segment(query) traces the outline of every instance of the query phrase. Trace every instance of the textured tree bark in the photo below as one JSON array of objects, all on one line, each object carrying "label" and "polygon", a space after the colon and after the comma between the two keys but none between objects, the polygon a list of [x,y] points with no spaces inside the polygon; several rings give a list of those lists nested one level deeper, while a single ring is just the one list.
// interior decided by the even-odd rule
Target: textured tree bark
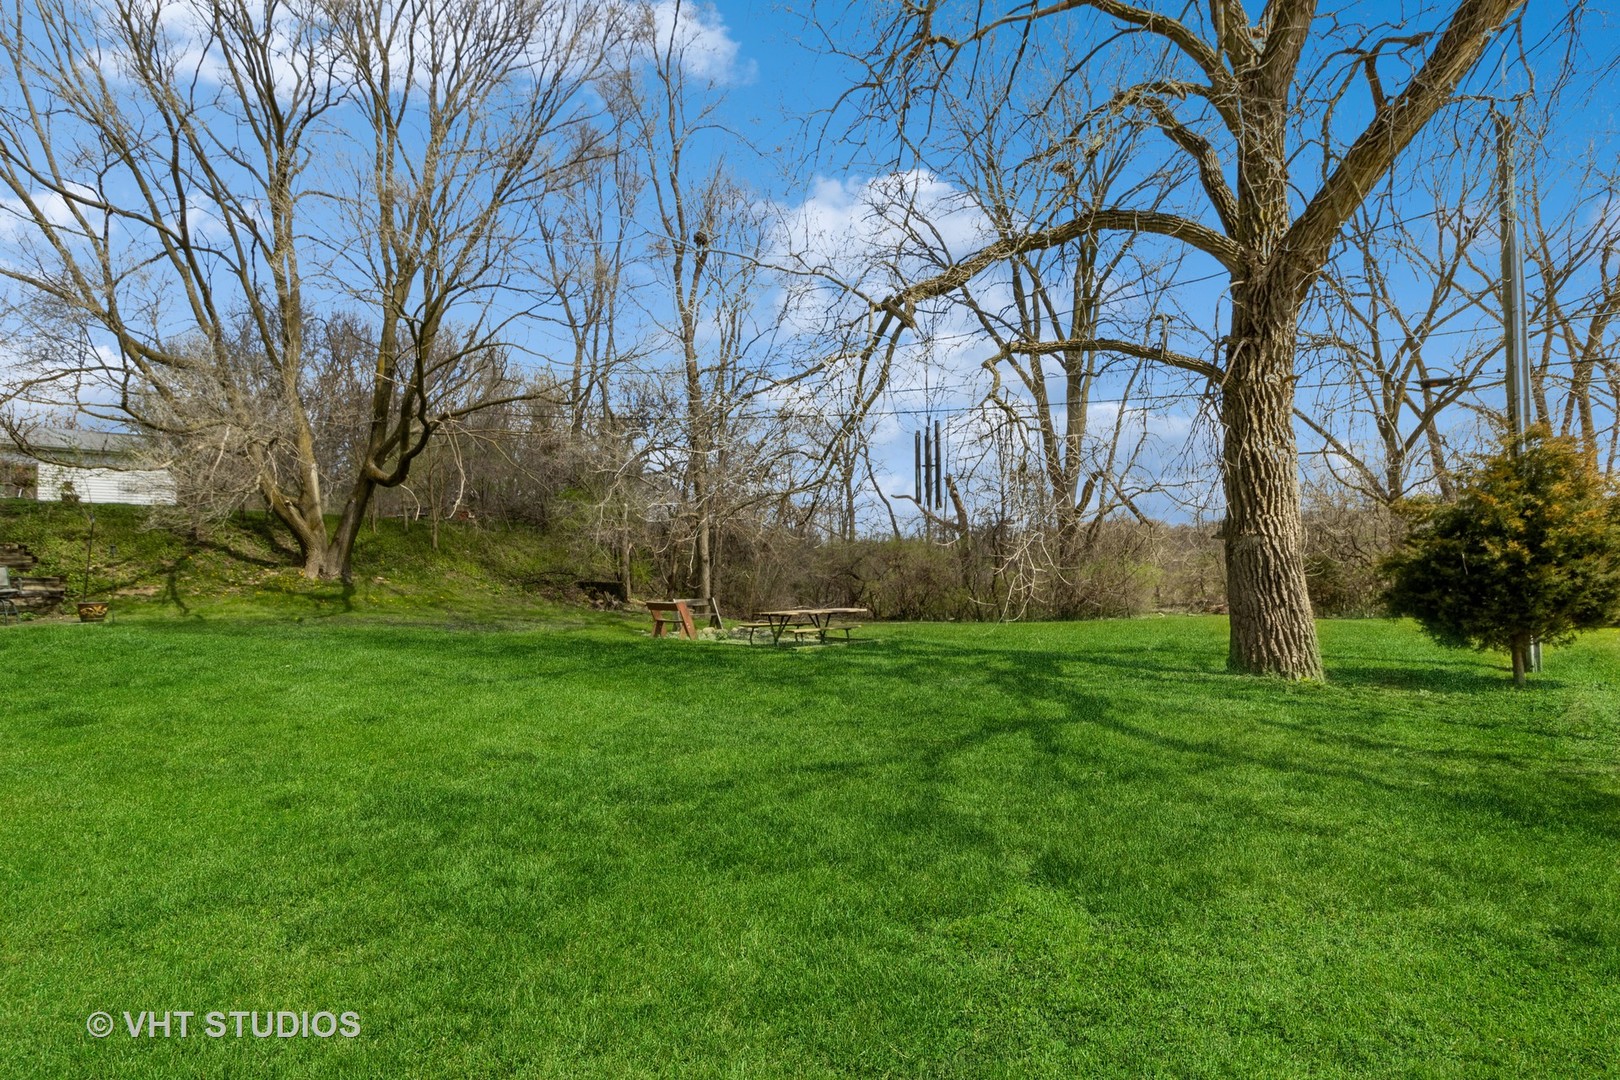
[{"label": "textured tree bark", "polygon": [[310,549],[306,554],[303,571],[304,577],[311,580],[348,580],[344,573],[346,560],[335,545],[329,544]]},{"label": "textured tree bark", "polygon": [[1236,671],[1299,679],[1322,678],[1323,671],[1305,574],[1296,435],[1294,431],[1296,326],[1307,274],[1289,244],[1290,214],[1287,157],[1288,87],[1305,31],[1302,25],[1284,34],[1292,39],[1269,60],[1237,74],[1247,124],[1239,133],[1235,235],[1245,257],[1232,279],[1232,318],[1220,404],[1224,436],[1222,471],[1228,513],[1223,530],[1230,620],[1228,667]]},{"label": "textured tree bark", "polygon": [[1521,634],[1513,636],[1510,646],[1514,684],[1516,688],[1523,688],[1526,684],[1526,676],[1530,643],[1529,635]]},{"label": "textured tree bark", "polygon": [[367,508],[375,491],[375,485],[363,476],[349,496],[330,544],[320,563],[317,576],[323,579],[339,579],[346,583],[352,582],[352,552]]},{"label": "textured tree bark", "polygon": [[1305,579],[1297,446],[1293,427],[1295,306],[1290,288],[1260,285],[1234,289],[1233,339],[1220,411],[1224,430],[1223,473],[1227,512],[1223,529],[1230,615],[1229,667],[1237,671],[1297,678],[1321,678],[1322,670],[1316,632]]},{"label": "textured tree bark", "polygon": [[264,492],[272,512],[293,534],[303,560],[302,573],[309,580],[352,580],[352,551],[378,483],[363,474],[354,484],[334,530],[328,530],[322,506],[316,494],[307,488],[299,504],[290,503],[267,486]]},{"label": "textured tree bark", "polygon": [[627,602],[632,598],[633,545],[626,530],[619,547],[618,558],[619,575],[621,586],[621,599]]},{"label": "textured tree bark", "polygon": [[699,595],[704,598],[713,597],[714,563],[712,537],[712,523],[707,512],[700,512],[697,534],[697,580]]}]

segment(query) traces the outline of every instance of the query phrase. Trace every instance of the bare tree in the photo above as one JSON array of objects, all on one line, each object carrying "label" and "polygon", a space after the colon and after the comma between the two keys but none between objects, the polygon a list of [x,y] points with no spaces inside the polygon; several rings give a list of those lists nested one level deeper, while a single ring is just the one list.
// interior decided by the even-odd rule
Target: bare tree
[{"label": "bare tree", "polygon": [[[1431,486],[1452,497],[1451,465],[1456,441],[1502,423],[1499,364],[1503,345],[1500,289],[1498,192],[1494,172],[1477,164],[1495,157],[1496,127],[1480,106],[1472,123],[1459,123],[1455,142],[1430,148],[1411,188],[1370,198],[1354,217],[1305,314],[1302,342],[1313,386],[1297,407],[1298,420],[1322,440],[1323,460],[1345,485],[1377,505],[1390,506],[1418,487]],[[1531,334],[1533,420],[1578,440],[1594,469],[1613,464],[1617,435],[1613,360],[1620,303],[1620,213],[1613,171],[1562,156],[1555,115],[1545,110],[1518,116],[1530,135],[1518,144],[1542,148],[1520,162]],[[1463,409],[1485,419],[1485,425],[1457,422]]]},{"label": "bare tree", "polygon": [[1449,498],[1457,427],[1441,421],[1454,406],[1482,409],[1481,395],[1492,384],[1485,371],[1502,353],[1497,271],[1481,259],[1482,242],[1497,243],[1493,174],[1472,164],[1491,147],[1463,125],[1463,141],[1419,169],[1417,183],[1399,196],[1387,191],[1363,204],[1343,230],[1342,241],[1304,313],[1300,347],[1310,386],[1296,405],[1296,418],[1321,440],[1324,462],[1339,481],[1376,506],[1390,507],[1419,488],[1431,486]]},{"label": "bare tree", "polygon": [[[1102,119],[1125,110],[1148,117],[1165,137],[1165,157],[1183,159],[1196,173],[1177,212],[1117,204],[1087,208],[1068,220],[1000,239],[888,298],[883,332],[904,328],[917,306],[1029,251],[1060,247],[1100,232],[1135,232],[1188,246],[1220,267],[1228,280],[1224,365],[1205,365],[1207,377],[1219,387],[1226,516],[1224,528],[1231,621],[1229,664],[1239,671],[1319,678],[1322,668],[1304,572],[1294,412],[1296,332],[1299,310],[1344,224],[1390,170],[1401,151],[1447,102],[1523,0],[1461,0],[1427,25],[1365,26],[1347,16],[1321,17],[1313,0],[1270,0],[1255,23],[1237,0],[1166,9],[1112,0],[1065,0],[1045,6],[1014,5],[1003,14],[926,2],[885,10],[875,47],[864,54],[869,112],[899,117],[904,145],[926,157],[931,110],[944,86],[974,78],[981,66],[1013,86],[1035,78],[1060,91],[1074,71],[1089,70],[1113,88],[1093,114]],[[1097,124],[1088,122],[1067,134],[1076,141],[1096,136]],[[1156,349],[1144,349],[1148,359],[1172,360]]]},{"label": "bare tree", "polygon": [[[1620,459],[1620,275],[1620,169],[1598,167],[1589,160],[1573,168],[1561,162],[1539,158],[1531,162],[1524,201],[1530,303],[1527,320],[1531,329],[1532,395],[1535,419],[1563,436],[1576,436],[1591,467],[1613,474]],[[1547,197],[1555,187],[1564,197],[1555,200]]]},{"label": "bare tree", "polygon": [[630,280],[638,254],[632,233],[643,183],[638,157],[618,141],[603,146],[601,155],[585,163],[582,181],[568,188],[535,222],[543,245],[542,278],[556,300],[542,315],[562,329],[572,350],[568,376],[572,432],[583,437],[592,418],[607,423],[613,414],[612,381],[619,369],[638,360],[641,344],[628,317]]},{"label": "bare tree", "polygon": [[[1022,550],[1040,554],[1029,565],[1055,579],[1051,609],[1072,615],[1096,609],[1083,594],[1082,565],[1092,556],[1107,520],[1121,512],[1145,521],[1136,499],[1155,484],[1131,482],[1149,438],[1143,405],[1151,400],[1153,379],[1170,373],[1149,363],[1144,351],[1169,357],[1169,314],[1160,315],[1153,304],[1177,269],[1172,260],[1144,256],[1132,234],[1092,232],[1068,245],[1020,252],[1006,262],[1006,280],[991,278],[983,291],[966,282],[955,294],[996,350],[985,363],[995,380],[988,397],[1013,424],[1029,426],[1032,471],[1045,481],[1040,490],[1042,512],[1021,522]],[[1147,136],[1147,125],[1134,118],[1120,118],[1123,130],[1080,143],[1064,143],[1060,133],[1073,128],[1085,103],[1067,94],[1019,104],[1016,113],[1003,119],[991,101],[961,137],[973,147],[969,194],[1002,241],[1117,201],[1134,201],[1154,210],[1177,181],[1172,170],[1129,176],[1137,143]],[[1033,124],[1045,126],[1048,140],[1064,147],[1060,155],[1030,159],[1018,151]]]},{"label": "bare tree", "polygon": [[[616,7],[518,0],[342,0],[336,3],[228,0],[18,0],[0,37],[0,171],[19,244],[0,272],[17,286],[13,315],[52,350],[41,354],[48,381],[96,415],[136,422],[190,440],[236,442],[252,469],[259,495],[297,539],[309,577],[348,577],[355,536],[374,491],[402,483],[438,425],[493,402],[457,398],[479,357],[505,344],[529,281],[523,274],[532,209],[594,147],[584,91],[614,55]],[[339,307],[363,313],[376,343],[367,361],[365,430],[335,498],[322,484],[316,423],[306,398],[312,312]]]},{"label": "bare tree", "polygon": [[[762,263],[773,234],[766,205],[726,166],[725,150],[747,149],[717,118],[723,88],[713,80],[694,77],[679,3],[664,24],[645,11],[637,62],[625,71],[613,100],[631,149],[645,177],[648,286],[639,291],[639,300],[657,331],[648,351],[658,370],[646,386],[654,401],[664,402],[651,415],[649,460],[660,474],[675,479],[690,545],[689,587],[704,596],[714,595],[722,524],[744,503],[773,497],[781,487],[770,480],[788,450],[786,442],[767,444],[759,438],[769,417],[761,395],[781,382],[771,371],[783,358],[772,351],[776,329],[764,300],[769,286]],[[655,364],[660,354],[671,362],[667,367]]]}]

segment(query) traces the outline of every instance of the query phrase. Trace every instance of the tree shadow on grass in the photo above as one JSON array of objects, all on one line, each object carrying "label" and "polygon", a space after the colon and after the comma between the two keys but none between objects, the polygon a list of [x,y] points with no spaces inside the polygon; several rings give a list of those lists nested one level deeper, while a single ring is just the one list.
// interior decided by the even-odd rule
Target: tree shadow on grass
[{"label": "tree shadow on grass", "polygon": [[[1209,774],[1228,769],[1256,769],[1351,784],[1472,813],[1481,810],[1530,827],[1576,824],[1584,831],[1620,840],[1620,796],[1599,770],[1576,771],[1568,749],[1545,741],[1565,734],[1547,730],[1530,711],[1501,718],[1494,726],[1507,743],[1489,749],[1429,738],[1428,718],[1403,720],[1399,727],[1358,728],[1357,716],[1370,706],[1358,700],[1353,708],[1332,689],[1296,695],[1275,681],[1236,677],[1146,655],[1110,655],[1103,661],[1054,652],[1017,652],[1015,664],[993,650],[931,645],[911,662],[923,669],[973,670],[1000,695],[1028,707],[1053,704],[1065,709],[1066,722],[988,721],[936,746],[929,753],[942,759],[963,753],[989,738],[1016,731],[1027,733],[1036,752],[1055,757],[1074,741],[1057,738],[1061,729],[1086,725],[1155,751],[1189,774]],[[1496,694],[1511,691],[1483,674],[1452,671],[1442,664],[1438,673],[1419,672],[1418,684]],[[1093,692],[1073,673],[1076,666],[1105,666],[1126,701]],[[1164,701],[1171,708],[1160,718],[1149,711],[1167,677],[1186,683],[1188,694]],[[1207,736],[1196,734],[1196,716],[1207,710],[1215,717]],[[1274,715],[1254,714],[1255,699],[1275,701],[1278,711]],[[1219,718],[1221,702],[1246,707],[1233,719]],[[1133,706],[1125,682],[1147,683]],[[1449,724],[1443,703],[1435,703],[1433,721]],[[1409,686],[1386,686],[1368,681],[1374,688],[1404,690]],[[1216,676],[1191,684],[1187,676]],[[1280,738],[1252,736],[1274,731]]]},{"label": "tree shadow on grass", "polygon": [[[1383,690],[1481,694],[1492,694],[1513,690],[1510,667],[1469,659],[1443,660],[1391,657],[1386,660],[1362,658],[1348,660],[1326,657],[1326,683],[1333,687],[1364,687]],[[1212,657],[1209,664],[1199,665],[1157,655],[1153,651],[1089,648],[1063,657],[1065,663],[1095,668],[1100,678],[1119,671],[1161,679],[1183,680],[1189,677],[1212,680],[1232,687],[1251,687],[1266,690],[1284,681],[1229,672],[1220,658]],[[1550,691],[1567,687],[1567,683],[1541,675],[1531,676],[1526,689],[1543,688]]]},{"label": "tree shadow on grass", "polygon": [[[1557,746],[1520,738],[1496,750],[1475,734],[1432,728],[1423,712],[1371,725],[1358,722],[1377,685],[1346,693],[1224,675],[1216,664],[1150,652],[1005,648],[908,641],[889,647],[793,654],[589,635],[501,634],[447,636],[422,626],[371,631],[368,641],[458,673],[454,685],[495,687],[526,720],[464,730],[435,763],[364,791],[356,816],[362,831],[406,852],[402,866],[413,873],[461,858],[478,867],[542,861],[562,903],[586,911],[606,896],[639,898],[644,875],[701,884],[721,880],[754,903],[778,889],[839,898],[817,914],[835,927],[872,909],[935,931],[961,916],[991,914],[1021,881],[1073,894],[1091,912],[1131,922],[1198,917],[1209,900],[1269,879],[1299,893],[1365,884],[1344,879],[1363,852],[1387,857],[1422,888],[1447,889],[1447,874],[1475,875],[1455,887],[1481,896],[1488,883],[1476,869],[1495,845],[1529,854],[1501,874],[1515,880],[1581,850],[1617,840],[1620,805],[1610,777],[1563,772]],[[594,711],[572,730],[558,723],[576,691],[581,701],[622,693],[624,709]],[[1506,726],[1505,735],[1522,734],[1529,710]],[[1388,820],[1388,832],[1369,833],[1368,821]],[[1535,844],[1555,837],[1544,859]]]},{"label": "tree shadow on grass", "polygon": [[192,541],[192,545],[198,549],[213,552],[234,561],[267,569],[284,569],[293,564],[297,556],[296,552],[281,545],[272,535],[264,537],[273,554],[283,556],[279,558],[261,556],[236,547],[227,541],[213,538],[197,538]]},{"label": "tree shadow on grass", "polygon": [[[942,849],[1005,846],[971,811],[958,810],[966,765],[995,744],[1027,745],[1019,770],[1053,790],[1077,790],[1091,783],[1149,783],[1170,800],[1203,800],[1264,817],[1269,801],[1307,790],[1318,807],[1343,797],[1362,805],[1364,796],[1325,794],[1345,785],[1373,796],[1366,806],[1408,803],[1418,819],[1439,814],[1462,834],[1474,835],[1507,822],[1526,828],[1574,829],[1609,840],[1620,839],[1620,795],[1603,769],[1582,769],[1567,743],[1550,742],[1534,710],[1518,712],[1464,735],[1448,718],[1449,702],[1431,699],[1421,706],[1430,716],[1403,711],[1384,717],[1365,691],[1400,693],[1411,688],[1364,683],[1353,693],[1227,675],[1219,668],[1127,649],[1069,653],[912,642],[893,650],[819,656],[833,661],[772,665],[767,677],[784,687],[782,712],[748,719],[765,730],[804,709],[835,703],[819,720],[834,739],[853,727],[868,751],[808,762],[787,749],[737,775],[714,777],[703,791],[671,781],[670,802],[744,799],[751,814],[769,815],[774,800],[815,799],[831,789],[880,781],[910,785],[910,808],[883,821],[882,829],[931,837]],[[594,654],[580,670],[615,664],[630,685],[668,687],[673,701],[717,675],[755,668],[758,658],[744,650],[695,650],[677,645],[648,649],[628,663],[621,646],[580,641],[576,647]],[[887,684],[925,688],[949,677],[950,689],[918,694],[914,705],[939,721],[904,718],[887,730],[881,725]],[[1470,694],[1508,692],[1483,674],[1460,680]],[[1455,692],[1459,675],[1442,662],[1428,679]],[[550,678],[559,675],[554,654],[544,665]],[[870,675],[870,701],[861,688],[863,669]],[[1488,745],[1498,731],[1504,744]]]},{"label": "tree shadow on grass", "polygon": [[312,609],[308,616],[321,619],[352,613],[355,609],[353,601],[356,589],[351,582],[346,581],[315,588],[293,588],[275,581],[257,585],[255,592],[264,595],[272,595],[287,601],[307,604]]},{"label": "tree shadow on grass", "polygon": [[[1453,661],[1431,660],[1421,662],[1392,658],[1386,662],[1364,660],[1331,662],[1327,665],[1329,681],[1339,685],[1403,691],[1421,691],[1447,693],[1492,694],[1513,690],[1511,668],[1494,663],[1482,671],[1482,661]],[[1540,675],[1532,675],[1521,692],[1550,691],[1567,687],[1565,682]]]},{"label": "tree shadow on grass", "polygon": [[[1314,688],[1226,675],[1213,655],[1207,665],[1170,651],[1086,648],[1085,652],[903,640],[886,646],[798,654],[586,635],[502,634],[445,636],[427,627],[373,628],[369,640],[498,687],[543,735],[564,687],[623,696],[624,707],[589,719],[590,770],[566,774],[591,783],[595,800],[671,824],[710,819],[714,827],[685,824],[680,855],[727,873],[765,872],[826,855],[815,828],[818,813],[859,827],[915,870],[971,852],[1011,867],[1032,814],[1057,820],[1097,802],[1109,822],[1132,800],[1147,800],[1153,849],[1177,859],[1189,832],[1252,818],[1264,824],[1260,842],[1283,842],[1309,829],[1291,809],[1303,798],[1329,833],[1368,815],[1393,815],[1419,829],[1468,839],[1520,828],[1620,839],[1620,799],[1611,773],[1598,758],[1576,760],[1567,741],[1547,740],[1540,709],[1511,710],[1489,731],[1449,726],[1458,698],[1501,689],[1484,674],[1457,685],[1451,663],[1437,662],[1431,685],[1451,689],[1451,699],[1405,697],[1411,687],[1350,678]],[[454,783],[478,774],[500,779],[490,805],[537,768],[525,727],[496,726],[489,741],[470,739]],[[1001,773],[1030,791],[996,810]],[[647,759],[668,760],[670,767],[647,771]],[[1380,694],[1400,707],[1381,713]],[[1047,870],[1063,878],[1061,858]]]},{"label": "tree shadow on grass", "polygon": [[165,587],[163,593],[164,599],[173,604],[183,617],[192,615],[190,607],[186,604],[181,595],[178,586],[178,569],[176,563],[171,563],[164,572]]}]

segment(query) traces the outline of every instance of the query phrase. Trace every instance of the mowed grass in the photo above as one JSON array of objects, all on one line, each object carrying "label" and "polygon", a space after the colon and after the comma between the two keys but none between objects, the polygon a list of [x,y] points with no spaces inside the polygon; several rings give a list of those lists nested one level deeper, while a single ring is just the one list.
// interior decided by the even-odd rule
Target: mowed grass
[{"label": "mowed grass", "polygon": [[[129,618],[108,626],[36,625],[0,630],[7,677],[0,731],[0,1077],[584,1077],[1601,1076],[1620,1072],[1620,633],[1547,653],[1547,670],[1526,693],[1511,691],[1500,658],[1435,650],[1406,624],[1324,623],[1329,683],[1297,686],[1224,674],[1224,620],[1197,618],[1057,625],[874,627],[877,644],[792,651],[650,640],[629,620],[493,632],[339,617],[315,621]],[[123,1011],[354,1010],[358,1038],[220,1038],[129,1038]],[[99,1009],[119,1017],[113,1036],[91,1039],[85,1017]]]}]

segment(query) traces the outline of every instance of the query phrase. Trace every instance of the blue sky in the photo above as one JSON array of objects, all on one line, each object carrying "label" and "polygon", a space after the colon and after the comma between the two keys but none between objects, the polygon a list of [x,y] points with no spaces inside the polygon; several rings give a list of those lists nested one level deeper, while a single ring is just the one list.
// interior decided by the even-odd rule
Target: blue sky
[{"label": "blue sky", "polygon": [[[831,105],[854,73],[845,63],[822,53],[800,14],[779,7],[722,2],[713,7],[711,25],[737,47],[728,113],[753,144],[769,151],[749,175],[760,188],[788,206],[826,206],[848,196],[873,173],[868,149],[830,141],[811,148],[820,153],[805,157],[806,119]],[[979,440],[959,414],[977,398],[971,342],[927,376],[968,392],[954,394],[902,384],[880,409],[887,414],[878,427],[885,482],[895,490],[909,490],[911,431],[927,414],[917,415],[920,405],[935,405],[937,415],[958,421],[957,443]],[[1496,42],[1467,87],[1474,93],[1510,98],[1534,84],[1545,93],[1564,44],[1559,22],[1570,9],[1532,4],[1524,20],[1521,38]],[[1592,147],[1613,157],[1615,97],[1589,85],[1566,95],[1556,145],[1521,147],[1526,158],[1543,149],[1554,162],[1571,161]],[[1471,319],[1454,319],[1427,347],[1430,366],[1443,372],[1462,367],[1469,348],[1489,348],[1495,332],[1490,311],[1475,311]],[[1146,421],[1163,439],[1162,452],[1150,456],[1151,469],[1176,468],[1181,439],[1197,426],[1196,408],[1184,402],[1156,409]],[[1339,4],[1332,11],[1398,32],[1410,11],[1417,26],[1434,26],[1436,4],[1392,3]],[[1590,9],[1585,15],[1581,77],[1613,59],[1613,21],[1604,9]],[[1183,288],[1184,307],[1210,306],[1196,321],[1216,321],[1221,281]],[[1479,426],[1479,413],[1455,409],[1443,422],[1459,439]],[[1187,515],[1186,505],[1154,499],[1152,511],[1169,518]],[[1493,157],[1459,164],[1462,173],[1495,171]],[[1301,441],[1309,456],[1324,452],[1321,440],[1302,428]],[[1184,265],[1183,279],[1204,277],[1210,268],[1195,259]],[[1414,194],[1401,203],[1416,217],[1433,210]],[[1482,389],[1477,401],[1488,408],[1499,407],[1500,390]],[[1479,260],[1488,268],[1496,258],[1493,239],[1480,247]],[[1415,304],[1422,296],[1420,273],[1406,281]],[[1406,186],[1408,161],[1397,164],[1395,184]],[[1553,208],[1568,191],[1554,183],[1549,194]],[[1521,44],[1532,56],[1529,72],[1517,60]],[[1347,114],[1347,129],[1356,125],[1353,90]],[[1492,360],[1483,382],[1500,373],[1500,360]],[[1189,339],[1177,342],[1190,352],[1202,343]]]},{"label": "blue sky", "polygon": [[[857,74],[848,63],[829,54],[802,12],[780,6],[723,0],[712,6],[685,4],[682,19],[692,75],[713,80],[722,116],[748,148],[718,135],[708,141],[755,190],[757,196],[800,224],[815,223],[827,243],[849,243],[873,228],[861,199],[885,179],[889,152],[879,123],[869,144],[837,139],[858,118],[848,105],[823,139],[819,119]],[[990,382],[980,365],[990,348],[970,319],[942,319],[933,342],[915,343],[903,353],[890,390],[873,412],[879,483],[890,495],[910,492],[912,433],[924,422],[938,418],[951,427],[952,471],[969,471],[975,454],[989,445],[990,418],[969,415]],[[1130,414],[1130,424],[1155,438],[1142,459],[1143,478],[1175,477],[1183,468],[1202,485],[1195,493],[1210,510],[1210,441],[1207,427],[1184,456],[1187,438],[1200,430],[1196,394],[1169,392],[1151,407]],[[1171,342],[1184,352],[1210,356],[1220,320],[1221,276],[1213,263],[1195,255],[1179,265],[1177,313],[1167,329]],[[1569,158],[1593,143],[1613,160],[1614,95],[1586,87],[1566,97],[1566,116],[1552,158]],[[981,231],[972,214],[954,206],[953,161],[927,161],[905,181],[937,214],[955,256],[977,247]],[[1542,63],[1555,58],[1554,22],[1564,9],[1538,4],[1526,18],[1524,40]],[[1492,58],[1484,62],[1472,90],[1509,95],[1526,87],[1525,71]],[[1346,15],[1398,29],[1404,11],[1430,12],[1433,4],[1369,3],[1341,6]],[[1604,10],[1587,15],[1588,67],[1613,55],[1612,24]],[[1158,517],[1184,517],[1191,512],[1183,502],[1155,497],[1143,507]],[[1467,347],[1470,337],[1462,334],[1434,342],[1435,353]],[[1489,312],[1479,311],[1474,321],[1480,333],[1489,333]],[[1145,315],[1126,296],[1121,310],[1138,319]],[[1459,167],[1491,170],[1493,161],[1476,159]],[[1343,116],[1353,127],[1356,101],[1353,92]],[[1407,200],[1419,219],[1426,210],[1413,195]],[[657,7],[668,20],[674,0],[661,0]],[[1301,432],[1307,450],[1320,450],[1320,442]],[[1461,414],[1447,422],[1466,426],[1474,416]],[[546,351],[542,333],[529,341],[539,351]],[[1494,255],[1482,248],[1481,257],[1487,266]],[[1493,399],[1487,390],[1479,400],[1488,407]],[[1106,419],[1108,387],[1100,407]],[[852,33],[853,19],[839,33]],[[1444,355],[1430,357],[1443,368]]]}]

